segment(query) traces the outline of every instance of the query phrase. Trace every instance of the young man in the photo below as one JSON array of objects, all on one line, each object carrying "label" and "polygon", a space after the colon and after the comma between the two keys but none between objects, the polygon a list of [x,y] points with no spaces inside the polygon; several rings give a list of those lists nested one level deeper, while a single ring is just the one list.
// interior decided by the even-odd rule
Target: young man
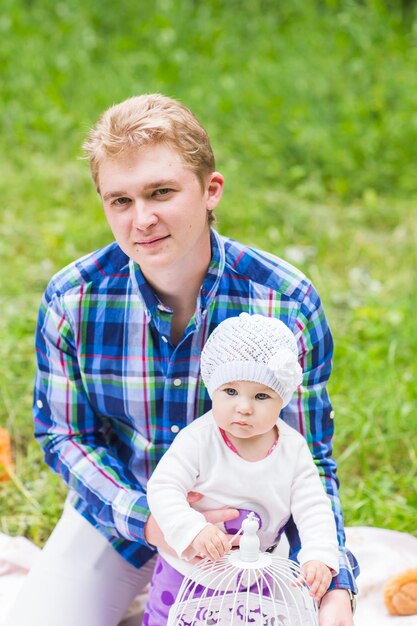
[{"label": "young man", "polygon": [[[325,387],[331,370],[332,340],[317,292],[305,276],[282,260],[219,236],[210,226],[223,189],[223,176],[215,170],[214,158],[206,132],[188,109],[171,99],[158,95],[147,95],[127,100],[105,112],[84,144],[92,172],[115,242],[69,265],[50,281],[40,308],[36,342],[38,363],[34,403],[35,433],[44,450],[46,462],[60,474],[70,489],[65,512],[28,578],[7,626],[55,626],[58,613],[60,626],[116,626],[132,599],[151,577],[154,546],[167,550],[162,534],[149,512],[146,497],[146,484],[159,459],[182,428],[210,408],[210,401],[200,378],[200,352],[210,334],[221,321],[245,311],[283,319],[295,334],[304,375],[302,386],[280,416],[307,438],[333,506],[340,541],[340,572],[320,606],[320,626],[352,626],[351,594],[356,588],[344,542],[343,522],[337,490],[336,467],[331,457],[333,428],[331,407]],[[226,521],[238,516],[237,510],[208,512],[207,521]],[[300,547],[293,525],[287,528],[293,554]]]}]

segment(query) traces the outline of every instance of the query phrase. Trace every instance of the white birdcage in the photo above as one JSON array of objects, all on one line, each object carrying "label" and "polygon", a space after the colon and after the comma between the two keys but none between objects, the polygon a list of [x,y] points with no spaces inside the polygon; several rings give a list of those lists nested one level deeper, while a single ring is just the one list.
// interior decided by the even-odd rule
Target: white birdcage
[{"label": "white birdcage", "polygon": [[310,595],[300,568],[296,563],[273,554],[260,552],[257,531],[259,527],[257,519],[252,512],[242,524],[243,533],[238,550],[234,550],[216,562],[205,559],[194,567],[189,576],[184,579],[175,602],[170,611],[167,626],[318,626],[317,605]]}]

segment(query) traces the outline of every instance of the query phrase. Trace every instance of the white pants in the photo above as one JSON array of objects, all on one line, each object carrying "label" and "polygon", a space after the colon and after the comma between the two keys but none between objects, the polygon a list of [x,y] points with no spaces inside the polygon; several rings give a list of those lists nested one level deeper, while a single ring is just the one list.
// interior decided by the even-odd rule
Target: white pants
[{"label": "white pants", "polygon": [[[6,622],[6,626],[117,626],[122,620],[128,608],[136,596],[144,590],[152,575],[154,559],[138,570],[121,557],[98,531],[70,506],[66,506],[61,518],[26,579]],[[137,617],[136,624],[140,626],[141,618]]]}]

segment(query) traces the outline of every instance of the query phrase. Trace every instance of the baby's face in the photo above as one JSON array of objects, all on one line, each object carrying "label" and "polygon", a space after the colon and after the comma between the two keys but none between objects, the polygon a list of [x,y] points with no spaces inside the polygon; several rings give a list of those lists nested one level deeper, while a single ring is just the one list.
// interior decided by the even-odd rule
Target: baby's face
[{"label": "baby's face", "polygon": [[213,393],[212,402],[213,415],[217,425],[228,433],[236,437],[245,439],[264,434],[274,428],[283,404],[281,397],[272,389],[256,382],[236,381],[221,386]]}]

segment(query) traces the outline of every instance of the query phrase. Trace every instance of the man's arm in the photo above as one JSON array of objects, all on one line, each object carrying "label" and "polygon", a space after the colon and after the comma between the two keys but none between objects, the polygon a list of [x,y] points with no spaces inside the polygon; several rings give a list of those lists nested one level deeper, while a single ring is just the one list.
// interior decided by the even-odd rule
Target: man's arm
[{"label": "man's arm", "polygon": [[35,435],[43,449],[46,463],[63,478],[67,485],[89,504],[97,523],[107,528],[115,535],[129,540],[144,541],[144,525],[149,514],[146,498],[142,487],[127,476],[123,462],[114,455],[109,444],[105,421],[94,413],[87,396],[77,354],[77,341],[60,297],[54,293],[50,298],[46,293],[40,308],[36,335],[37,369],[35,384],[34,405]]}]

